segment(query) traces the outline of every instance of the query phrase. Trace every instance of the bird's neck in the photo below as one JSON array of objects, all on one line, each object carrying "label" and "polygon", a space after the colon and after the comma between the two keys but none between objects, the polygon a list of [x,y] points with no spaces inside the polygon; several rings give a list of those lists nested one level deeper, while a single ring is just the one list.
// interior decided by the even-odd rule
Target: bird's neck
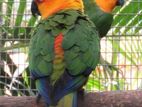
[{"label": "bird's neck", "polygon": [[83,7],[84,9],[82,0],[51,0],[51,3],[50,1],[47,3],[43,3],[43,4],[39,6],[39,10],[41,14],[42,19],[46,19],[50,16],[62,10],[72,9],[82,11],[83,13]]},{"label": "bird's neck", "polygon": [[100,9],[105,12],[110,13],[112,12],[116,5],[116,0],[110,1],[112,0],[105,1],[107,0],[95,0],[97,7],[98,5]]}]

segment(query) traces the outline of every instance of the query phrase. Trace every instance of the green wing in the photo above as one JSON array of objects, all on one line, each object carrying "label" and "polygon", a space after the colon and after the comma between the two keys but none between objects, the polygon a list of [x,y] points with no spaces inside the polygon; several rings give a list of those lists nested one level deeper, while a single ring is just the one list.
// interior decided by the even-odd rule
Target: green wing
[{"label": "green wing", "polygon": [[[53,63],[54,57],[54,41],[55,37],[59,35],[61,32],[64,36],[65,35],[69,32],[71,32],[69,33],[77,35],[70,30],[73,28],[74,28],[76,20],[80,17],[81,13],[79,11],[69,10],[67,11],[62,11],[48,18],[48,20],[43,20],[37,25],[37,29],[35,30],[32,38],[30,43],[29,56],[29,64],[30,70],[34,78],[44,77],[45,76],[49,76],[57,80],[60,76],[64,72],[58,71],[55,72]],[[73,35],[71,38],[73,37],[74,39]],[[56,66],[58,66],[57,64]],[[60,75],[59,74],[60,72]]]},{"label": "green wing", "polygon": [[[46,21],[42,21],[37,27],[37,29],[33,35],[30,46],[31,46],[29,50],[30,66],[31,71],[34,77],[38,77],[37,78],[45,76],[53,75],[53,70],[54,50],[54,42],[55,36],[56,36],[60,33],[64,33],[64,38],[63,40],[62,47],[64,50],[65,69],[66,67],[72,75],[78,75],[88,68],[90,68],[94,69],[99,61],[100,51],[100,41],[98,33],[93,23],[84,15],[74,11],[68,11],[67,17],[68,16],[70,17],[65,20],[62,19],[66,16],[64,12],[60,13],[53,17],[51,17],[47,20]],[[61,28],[64,30],[56,30],[58,29],[56,28],[61,29],[60,25],[64,26]],[[66,20],[73,20],[72,22],[68,21]]]},{"label": "green wing", "polygon": [[54,41],[54,37],[49,34],[51,33],[49,33],[44,29],[46,28],[43,28],[42,24],[39,24],[39,26],[37,26],[37,30],[34,33],[30,43],[32,44],[30,44],[29,53],[29,66],[31,70],[32,74],[35,77],[33,78],[38,78],[43,76],[47,76],[51,74],[53,67],[52,63],[54,56],[53,47]]},{"label": "green wing", "polygon": [[79,75],[83,73],[87,68],[91,68],[94,69],[98,63],[99,62],[100,50],[100,42],[98,34],[95,26],[88,20],[84,19],[81,19],[77,21],[75,27],[70,30],[64,37],[64,42],[63,40],[62,46],[65,52],[64,57],[66,63],[66,67],[71,75]]}]

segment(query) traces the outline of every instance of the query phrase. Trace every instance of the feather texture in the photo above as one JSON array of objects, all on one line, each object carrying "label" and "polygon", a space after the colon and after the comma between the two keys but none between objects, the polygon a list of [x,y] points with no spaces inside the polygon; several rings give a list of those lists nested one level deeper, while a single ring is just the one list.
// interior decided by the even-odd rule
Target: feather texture
[{"label": "feather texture", "polygon": [[[52,106],[58,107],[61,103],[62,102],[66,101],[66,99],[70,99],[70,102],[71,106],[69,107],[76,107],[76,95],[75,93],[85,84],[88,79],[89,75],[96,66],[99,61],[100,53],[100,41],[97,30],[95,30],[96,28],[93,23],[89,20],[87,16],[82,13],[82,12],[74,10],[64,10],[60,12],[59,12],[45,20],[41,20],[41,22],[37,25],[37,29],[34,31],[30,44],[29,55],[30,65],[30,69],[32,76],[35,80],[36,82],[36,86],[40,95],[44,98],[47,105]],[[68,103],[64,103],[64,107],[68,107]]]}]

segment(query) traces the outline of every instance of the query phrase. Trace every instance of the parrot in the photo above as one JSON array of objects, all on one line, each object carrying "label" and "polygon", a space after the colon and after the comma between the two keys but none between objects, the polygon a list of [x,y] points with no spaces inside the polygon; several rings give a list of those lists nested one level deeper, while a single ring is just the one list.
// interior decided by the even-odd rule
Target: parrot
[{"label": "parrot", "polygon": [[77,97],[78,92],[86,83],[91,73],[96,67],[99,62],[100,56],[100,41],[99,34],[95,25],[84,12],[84,7],[83,0],[33,0],[31,5],[31,9],[32,15],[36,17],[39,15],[42,16],[40,20],[33,30],[30,42],[29,49],[29,68],[32,78],[35,82],[36,88],[38,91],[38,96],[41,96],[45,102],[47,107],[77,107]]},{"label": "parrot", "polygon": [[85,12],[89,17],[90,19],[95,25],[96,26],[99,33],[99,37],[101,38],[105,37],[109,30],[112,24],[113,20],[113,16],[112,12],[115,7],[118,6],[123,6],[125,2],[124,0],[83,0],[84,4],[84,8]]}]

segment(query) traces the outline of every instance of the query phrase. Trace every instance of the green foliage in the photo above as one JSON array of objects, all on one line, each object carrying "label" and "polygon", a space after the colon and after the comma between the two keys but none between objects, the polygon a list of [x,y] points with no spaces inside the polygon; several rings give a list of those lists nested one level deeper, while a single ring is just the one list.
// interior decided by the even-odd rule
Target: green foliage
[{"label": "green foliage", "polygon": [[[0,63],[3,63],[3,65],[0,65],[0,76],[1,74],[0,81],[0,85],[1,89],[0,92],[1,94],[18,95],[25,95],[23,94],[29,95],[33,95],[35,91],[32,92],[30,89],[35,87],[32,83],[31,85],[31,80],[28,72],[26,74],[25,72],[28,71],[27,67],[27,57],[26,59],[27,49],[29,41],[31,35],[30,35],[32,27],[35,25],[35,18],[31,17],[31,15],[27,16],[25,15],[30,13],[28,9],[27,10],[28,2],[27,0],[20,0],[20,2],[14,2],[14,0],[8,0],[7,2],[4,0],[2,1],[4,2],[0,2],[0,12],[0,17],[2,20],[2,22],[0,26]],[[20,60],[25,60],[25,62],[22,67],[21,61],[19,61],[19,64],[15,63],[15,60],[22,57],[26,57],[25,58]],[[22,52],[16,56],[14,57],[14,53],[18,53],[16,52]],[[32,84],[32,88],[31,86]]]}]

